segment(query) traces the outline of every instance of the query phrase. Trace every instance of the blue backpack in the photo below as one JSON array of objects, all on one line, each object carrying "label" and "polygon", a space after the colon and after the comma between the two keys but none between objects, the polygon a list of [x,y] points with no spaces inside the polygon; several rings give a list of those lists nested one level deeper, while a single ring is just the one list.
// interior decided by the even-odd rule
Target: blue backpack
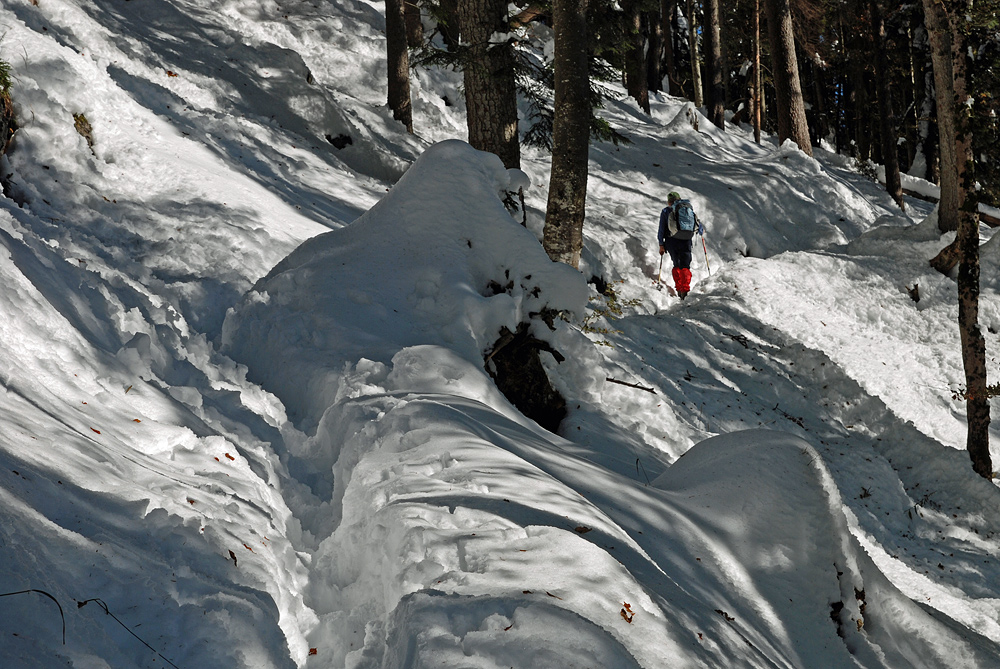
[{"label": "blue backpack", "polygon": [[672,238],[682,240],[688,240],[692,239],[697,228],[697,221],[690,200],[682,199],[675,202],[668,219],[668,229]]}]

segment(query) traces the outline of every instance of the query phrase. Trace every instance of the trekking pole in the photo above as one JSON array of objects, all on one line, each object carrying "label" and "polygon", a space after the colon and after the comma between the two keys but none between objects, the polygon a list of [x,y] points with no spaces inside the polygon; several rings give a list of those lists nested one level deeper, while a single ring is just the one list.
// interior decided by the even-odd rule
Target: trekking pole
[{"label": "trekking pole", "polygon": [[663,260],[663,256],[661,253],[660,257],[660,261],[657,275],[655,283],[657,289],[660,289],[661,284],[660,283],[660,279],[662,268]]},{"label": "trekking pole", "polygon": [[711,275],[711,270],[708,258],[707,249],[704,238],[704,234],[702,234],[701,237],[704,252],[706,260],[706,266],[708,270],[710,277]]},{"label": "trekking pole", "polygon": [[706,260],[706,266],[708,270],[710,277],[711,275],[711,271],[707,252],[707,248],[704,237],[704,228],[699,221],[700,234],[704,252]]}]

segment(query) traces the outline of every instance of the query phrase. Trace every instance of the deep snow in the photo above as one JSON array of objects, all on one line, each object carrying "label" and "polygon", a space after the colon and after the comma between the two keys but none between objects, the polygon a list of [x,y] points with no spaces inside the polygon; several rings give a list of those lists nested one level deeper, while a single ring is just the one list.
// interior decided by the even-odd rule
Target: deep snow
[{"label": "deep snow", "polygon": [[[414,73],[415,137],[401,132],[384,106],[383,21],[379,3],[282,0],[8,0],[0,10],[0,56],[12,63],[21,129],[0,167],[9,187],[0,207],[1,458],[0,589],[0,600],[0,660],[10,667],[511,667],[1000,667],[1000,491],[973,473],[965,453],[955,284],[925,262],[944,245],[929,205],[914,200],[905,215],[846,159],[821,150],[813,160],[791,146],[755,145],[746,129],[716,130],[682,100],[656,95],[650,117],[625,100],[610,102],[604,113],[635,143],[593,146],[583,271],[549,263],[539,245],[548,157],[528,148],[521,174],[465,144],[460,76],[446,70]],[[524,418],[495,388],[481,361],[501,331],[525,320],[568,359],[544,362],[571,409],[557,437]],[[697,240],[694,291],[685,302],[657,288],[656,217],[670,189],[689,195],[708,230],[704,252]],[[998,353],[1000,243],[984,227],[982,321],[992,366]],[[527,231],[502,206],[503,190],[529,181]],[[609,302],[585,282],[594,275],[612,284],[623,315],[592,320]],[[79,113],[93,126],[93,147],[73,129]],[[551,329],[535,313],[560,312]]]}]

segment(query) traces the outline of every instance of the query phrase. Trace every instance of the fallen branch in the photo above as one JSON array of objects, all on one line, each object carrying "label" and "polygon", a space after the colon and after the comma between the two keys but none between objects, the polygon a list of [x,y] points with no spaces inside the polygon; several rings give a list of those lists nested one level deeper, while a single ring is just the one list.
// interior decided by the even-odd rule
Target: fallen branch
[{"label": "fallen branch", "polygon": [[656,391],[652,388],[646,387],[636,384],[621,381],[611,377],[607,377],[606,381],[618,384],[629,387],[639,389],[656,395]]},{"label": "fallen branch", "polygon": [[113,614],[110,611],[106,603],[98,597],[86,600],[76,603],[79,609],[92,602],[96,603],[101,609],[131,635],[175,669],[180,669],[173,663],[139,636],[123,622]]},{"label": "fallen branch", "polygon": [[725,333],[725,335],[741,345],[745,348],[748,348],[748,339],[746,335],[740,334]]},{"label": "fallen branch", "polygon": [[62,642],[64,646],[66,643],[66,629],[65,616],[61,605],[55,597],[49,593],[39,589],[28,589],[20,591],[0,594],[0,597],[4,597],[32,593],[36,593],[44,596],[52,600],[58,607],[62,622]]},{"label": "fallen branch", "polygon": [[[1000,227],[1000,218],[993,215],[986,204],[980,203],[978,210],[980,221],[991,227]],[[908,196],[927,202],[935,204],[939,201],[939,198],[908,189],[903,188],[903,193]]]}]

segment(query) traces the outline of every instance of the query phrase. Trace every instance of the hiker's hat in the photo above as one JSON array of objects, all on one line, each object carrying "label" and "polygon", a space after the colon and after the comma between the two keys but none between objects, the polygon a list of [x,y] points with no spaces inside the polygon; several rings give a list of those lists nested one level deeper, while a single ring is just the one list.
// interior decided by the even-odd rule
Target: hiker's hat
[{"label": "hiker's hat", "polygon": [[668,194],[668,200],[679,200],[682,198],[681,197],[678,192],[672,191]]}]

